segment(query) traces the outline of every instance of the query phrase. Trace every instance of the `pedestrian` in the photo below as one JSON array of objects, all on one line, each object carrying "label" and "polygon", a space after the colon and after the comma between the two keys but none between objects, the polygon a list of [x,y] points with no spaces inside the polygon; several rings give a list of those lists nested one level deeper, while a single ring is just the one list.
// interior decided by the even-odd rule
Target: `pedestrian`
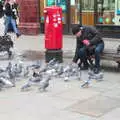
[{"label": "pedestrian", "polygon": [[13,28],[13,30],[16,34],[17,38],[20,36],[20,33],[17,27],[16,20],[17,16],[16,12],[17,14],[16,10],[17,12],[16,7],[14,1],[8,0],[7,0],[5,4],[5,29],[4,33],[7,34],[9,26],[9,24],[11,24]]},{"label": "pedestrian", "polygon": [[95,65],[93,70],[96,74],[100,72],[100,55],[104,49],[104,41],[102,39],[100,32],[98,32],[98,31],[95,27],[91,26],[81,26],[79,25],[75,27],[72,30],[73,34],[75,35],[77,39],[75,57],[74,55],[73,62],[76,63],[77,63],[79,59],[81,59],[79,60],[83,63],[83,67],[80,68],[83,69],[88,69],[89,65],[87,60],[88,56],[94,54],[95,56]]},{"label": "pedestrian", "polygon": [[4,21],[4,13],[3,8],[3,4],[0,0],[0,36],[4,36],[4,28],[5,30]]}]

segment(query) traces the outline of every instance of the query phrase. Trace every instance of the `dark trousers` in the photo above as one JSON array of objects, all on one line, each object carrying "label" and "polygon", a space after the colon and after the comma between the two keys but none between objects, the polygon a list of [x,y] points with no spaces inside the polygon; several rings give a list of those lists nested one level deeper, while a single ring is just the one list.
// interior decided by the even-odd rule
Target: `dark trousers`
[{"label": "dark trousers", "polygon": [[[98,44],[95,48],[94,52],[95,58],[95,67],[99,69],[100,67],[100,55],[102,52],[104,48],[104,43],[102,43]],[[79,54],[78,52],[80,60],[85,64],[83,65],[87,65],[88,49],[87,49],[85,45],[84,47],[83,47],[79,49]]]}]

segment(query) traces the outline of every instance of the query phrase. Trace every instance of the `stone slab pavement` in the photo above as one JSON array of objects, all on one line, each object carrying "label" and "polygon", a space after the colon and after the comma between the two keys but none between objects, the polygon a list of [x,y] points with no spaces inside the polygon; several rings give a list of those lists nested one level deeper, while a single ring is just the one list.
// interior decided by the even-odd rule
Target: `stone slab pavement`
[{"label": "stone slab pavement", "polygon": [[[31,36],[23,35],[19,38],[17,40],[14,34],[12,34],[12,36],[15,41],[15,51],[17,51],[16,53],[20,52],[29,51],[29,54],[32,54],[32,56],[36,54],[37,54],[37,55],[36,59],[37,57],[39,58],[38,56],[44,56],[45,46],[45,41],[44,43],[45,39],[44,41],[45,37],[44,34],[37,35],[35,36]],[[73,58],[76,46],[76,41],[75,36],[69,35],[63,35],[63,46],[62,51],[63,49],[63,54],[64,58],[70,58],[71,62],[72,61],[72,57]],[[111,49],[116,50],[118,46],[119,44],[120,46],[120,39],[110,38],[103,38],[103,39],[105,43],[105,49],[108,48],[106,49]],[[111,66],[116,68],[117,66],[116,62],[112,61],[102,61],[101,63],[105,66]]]},{"label": "stone slab pavement", "polygon": [[[80,86],[83,82],[83,81],[87,80],[87,71],[82,71],[81,81],[76,80],[72,80],[68,82],[64,82],[64,80],[59,78],[52,79],[50,83],[50,85],[46,92],[42,93],[40,93],[36,87],[34,87],[29,91],[25,92],[21,92],[20,89],[21,85],[23,85],[25,81],[23,80],[17,82],[16,87],[15,87],[11,89],[6,89],[0,92],[0,119],[3,120],[58,120],[119,120],[120,118],[120,84],[120,75],[118,72],[104,71],[104,78],[102,82],[93,80],[91,83],[89,88],[81,88]],[[22,35],[20,38],[16,39],[14,35],[12,36],[15,41],[15,48],[17,52],[26,51],[24,50],[44,51],[44,35],[32,36],[26,36]],[[64,36],[63,45],[63,51],[67,51],[72,50],[74,51],[75,44],[74,37],[70,36]],[[111,47],[115,47],[119,44],[119,40],[115,40],[111,45],[111,41],[107,40],[106,39],[106,43]],[[5,63],[9,61],[4,61],[0,60],[1,64],[7,64]],[[67,63],[71,60],[65,58],[65,62]]]},{"label": "stone slab pavement", "polygon": [[[37,36],[32,36],[22,35],[20,38],[16,39],[17,38],[13,35],[15,34],[12,34],[14,40],[15,38],[16,40],[15,44],[17,48],[17,49],[22,50],[30,49],[35,50],[43,50],[44,52],[45,48],[44,39],[44,34],[36,35]],[[75,36],[69,35],[63,35],[63,51],[74,51],[75,49],[76,43]],[[116,49],[118,45],[119,43],[120,45],[120,39],[110,38],[103,38],[105,42],[105,48],[109,48]]]}]

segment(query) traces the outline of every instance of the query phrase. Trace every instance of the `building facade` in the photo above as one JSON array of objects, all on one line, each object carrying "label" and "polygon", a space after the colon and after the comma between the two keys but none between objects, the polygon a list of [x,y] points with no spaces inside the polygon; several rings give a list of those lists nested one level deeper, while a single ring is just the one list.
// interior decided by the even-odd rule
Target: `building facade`
[{"label": "building facade", "polygon": [[[23,8],[21,13],[21,9],[20,10],[21,15],[23,16],[20,21],[20,23],[21,27],[25,25],[22,24],[21,26],[21,20],[25,19],[25,16],[23,15],[28,15],[29,18],[30,19],[29,15],[31,15],[33,19],[34,17],[35,19],[33,21],[37,29],[40,29],[40,32],[44,32],[44,14],[43,12],[45,7],[47,6],[51,6],[56,5],[62,7],[63,11],[63,15],[62,19],[63,23],[63,30],[65,34],[70,34],[71,32],[72,27],[77,24],[86,25],[91,25],[95,26],[106,36],[115,36],[119,37],[120,29],[120,0],[25,0],[26,1],[24,2],[24,0],[18,0],[21,1],[23,2],[23,5],[20,1],[20,7],[21,8]],[[26,9],[24,8],[30,8],[28,9],[29,12],[25,11]],[[25,3],[30,3],[28,4],[26,4],[26,7],[25,7]],[[30,12],[31,10],[31,14],[28,14]],[[35,14],[33,15],[32,14],[33,12]],[[33,5],[34,3],[34,7],[32,7]],[[24,13],[24,14],[22,13],[23,11]],[[26,25],[25,21],[24,22]],[[30,5],[31,3],[31,7]],[[36,16],[38,17],[35,17]],[[22,22],[23,24],[23,21]]]}]

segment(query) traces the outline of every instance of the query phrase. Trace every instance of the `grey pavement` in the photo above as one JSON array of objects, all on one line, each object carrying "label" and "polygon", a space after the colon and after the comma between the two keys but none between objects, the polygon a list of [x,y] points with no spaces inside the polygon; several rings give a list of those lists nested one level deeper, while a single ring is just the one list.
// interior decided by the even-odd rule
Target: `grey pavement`
[{"label": "grey pavement", "polygon": [[[35,58],[35,54],[39,55],[40,53],[40,56],[44,56],[45,47],[44,38],[44,34],[39,34],[41,35],[33,36],[28,36],[22,35],[19,39],[15,40],[15,49],[16,47],[17,51],[21,52],[20,51],[22,52],[29,51],[29,54],[32,54],[33,57],[33,54]],[[74,55],[76,45],[76,41],[75,36],[69,35],[64,35],[63,38],[63,54],[64,58],[71,58],[68,60],[72,60],[72,59]],[[118,46],[119,44],[120,46],[120,39],[110,38],[103,38],[103,39],[105,43],[105,50],[106,48],[109,49],[113,48],[111,49],[116,50]],[[112,61],[102,61],[101,63],[105,66],[110,66],[115,67],[117,66],[116,62]],[[16,37],[12,38],[15,39],[15,38]]]},{"label": "grey pavement", "polygon": [[[23,35],[19,38],[16,40],[16,47],[20,50],[24,50],[28,49],[27,50],[29,49],[32,50],[30,49],[35,50],[40,50],[44,51],[45,50],[44,47],[45,49],[44,44],[44,34],[40,34],[42,35],[31,36]],[[75,50],[76,41],[74,36],[70,35],[64,35],[63,38],[63,51],[71,51]],[[115,48],[119,45],[117,44],[120,44],[120,39],[110,38],[103,38],[105,42],[105,48],[110,48],[117,49]],[[15,40],[15,37],[14,38]]]},{"label": "grey pavement", "polygon": [[[82,71],[82,75],[81,80],[82,81],[72,80],[68,82],[64,82],[64,80],[56,78],[51,81],[50,86],[47,91],[48,92],[41,93],[35,88],[33,86],[32,90],[25,92],[21,92],[20,89],[21,85],[25,82],[21,81],[17,82],[17,84],[15,88],[9,89],[4,90],[0,92],[0,119],[3,120],[59,120],[120,120],[120,84],[120,74],[119,72],[111,71],[104,71],[104,78],[102,82],[93,80],[89,88],[81,88],[80,86],[87,78],[87,71]],[[43,52],[45,51],[44,46],[44,35],[42,34],[43,35],[31,36],[27,36],[23,35],[19,38],[17,40],[13,34],[12,36],[15,41],[15,48],[16,52],[33,51]],[[64,58],[65,62],[70,62],[74,53],[75,47],[75,37],[71,36],[64,35],[63,40],[63,53],[67,52],[71,53],[71,58],[67,59],[68,58]],[[116,49],[116,48],[120,42],[119,39],[112,39],[105,38],[106,49],[107,48],[111,48]],[[1,64],[5,62],[0,60]]]}]

